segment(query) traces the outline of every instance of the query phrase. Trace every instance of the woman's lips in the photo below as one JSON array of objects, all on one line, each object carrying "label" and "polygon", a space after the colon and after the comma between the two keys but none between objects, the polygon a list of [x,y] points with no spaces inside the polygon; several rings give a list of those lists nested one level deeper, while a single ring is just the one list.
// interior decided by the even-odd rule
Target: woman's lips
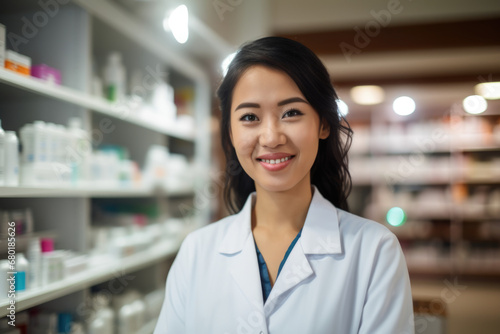
[{"label": "woman's lips", "polygon": [[265,159],[257,158],[257,159],[262,166],[267,170],[272,171],[278,171],[283,169],[287,167],[291,162],[295,156],[291,155],[286,157],[271,159]]}]

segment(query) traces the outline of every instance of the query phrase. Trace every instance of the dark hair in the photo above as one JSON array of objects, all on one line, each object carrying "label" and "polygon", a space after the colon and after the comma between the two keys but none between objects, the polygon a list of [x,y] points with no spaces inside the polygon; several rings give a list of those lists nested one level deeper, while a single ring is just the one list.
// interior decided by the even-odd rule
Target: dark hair
[{"label": "dark hair", "polygon": [[326,69],[318,57],[309,49],[300,43],[292,40],[280,37],[265,37],[243,45],[229,65],[227,73],[217,91],[222,114],[221,127],[221,139],[227,165],[224,194],[226,205],[232,214],[240,211],[250,193],[255,191],[255,183],[242,168],[238,160],[230,138],[230,119],[233,91],[235,86],[243,73],[249,68],[256,65],[260,65],[283,71],[293,80],[312,107],[319,115],[321,120],[327,122],[330,127],[330,135],[319,143],[318,153],[311,169],[311,183],[317,187],[323,196],[338,208],[348,210],[347,198],[351,190],[351,178],[348,168],[348,159],[347,154],[352,138],[352,131],[348,123],[339,113],[337,103],[338,98]]}]

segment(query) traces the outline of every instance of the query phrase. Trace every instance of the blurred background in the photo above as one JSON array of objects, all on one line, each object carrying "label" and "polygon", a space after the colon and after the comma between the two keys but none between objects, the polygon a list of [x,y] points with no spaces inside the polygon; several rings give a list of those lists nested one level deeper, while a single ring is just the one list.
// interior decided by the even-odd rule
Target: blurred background
[{"label": "blurred background", "polygon": [[8,321],[11,285],[7,284],[10,227],[14,224],[18,272],[25,272],[16,282],[17,328],[1,323],[2,333],[152,333],[162,300],[165,277],[182,239],[188,232],[228,215],[221,198],[225,164],[218,134],[220,114],[214,93],[233,54],[243,42],[270,35],[284,36],[301,42],[318,54],[330,73],[344,115],[355,133],[349,157],[353,186],[349,200],[351,211],[388,227],[398,236],[409,268],[416,316],[415,333],[498,333],[500,325],[500,2],[491,0],[466,1],[438,0],[308,0],[40,0],[4,0],[0,5],[0,153],[0,257],[2,265],[0,315]]}]

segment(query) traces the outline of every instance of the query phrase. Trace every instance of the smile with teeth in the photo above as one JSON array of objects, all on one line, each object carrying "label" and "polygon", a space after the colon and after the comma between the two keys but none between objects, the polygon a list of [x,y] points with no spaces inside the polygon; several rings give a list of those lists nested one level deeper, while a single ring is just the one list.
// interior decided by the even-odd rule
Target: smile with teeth
[{"label": "smile with teeth", "polygon": [[282,163],[286,161],[287,161],[293,157],[294,156],[290,156],[288,157],[287,157],[279,159],[269,159],[271,160],[265,159],[257,159],[260,161],[271,164],[275,164]]}]

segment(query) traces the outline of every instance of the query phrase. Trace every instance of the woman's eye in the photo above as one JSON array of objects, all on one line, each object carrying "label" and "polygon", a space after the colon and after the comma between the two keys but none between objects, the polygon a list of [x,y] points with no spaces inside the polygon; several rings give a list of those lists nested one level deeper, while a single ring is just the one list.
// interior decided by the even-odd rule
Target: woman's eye
[{"label": "woman's eye", "polygon": [[283,118],[297,116],[302,115],[303,113],[296,109],[292,109],[288,111],[283,114]]},{"label": "woman's eye", "polygon": [[251,114],[245,114],[247,115],[243,115],[240,119],[240,121],[243,121],[252,122],[257,120],[257,117],[255,115]]}]

